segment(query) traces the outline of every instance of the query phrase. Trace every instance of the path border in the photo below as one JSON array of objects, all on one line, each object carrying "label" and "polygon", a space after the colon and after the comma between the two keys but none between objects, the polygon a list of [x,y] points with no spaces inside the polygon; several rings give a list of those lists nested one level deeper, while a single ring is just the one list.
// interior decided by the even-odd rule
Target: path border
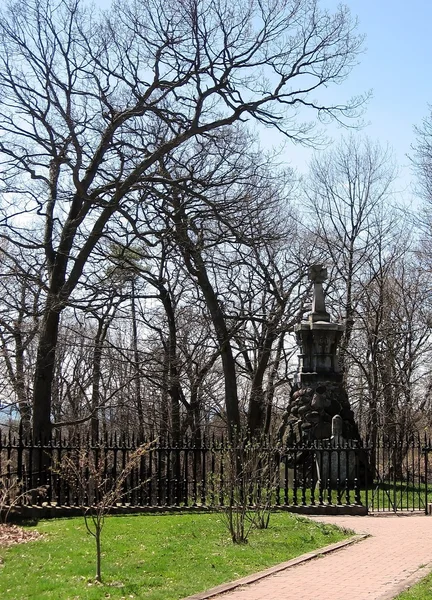
[{"label": "path border", "polygon": [[371,534],[356,534],[350,538],[335,543],[305,554],[285,562],[281,563],[269,568],[233,581],[228,583],[221,584],[206,591],[191,595],[181,600],[206,600],[235,589],[239,587],[251,584],[289,568],[320,557],[329,553],[337,551],[355,543],[357,543],[367,538],[371,537]]},{"label": "path border", "polygon": [[413,573],[397,586],[396,589],[391,592],[385,593],[384,595],[380,596],[378,600],[393,600],[402,593],[408,590],[418,583],[432,572],[432,562],[421,566]]}]

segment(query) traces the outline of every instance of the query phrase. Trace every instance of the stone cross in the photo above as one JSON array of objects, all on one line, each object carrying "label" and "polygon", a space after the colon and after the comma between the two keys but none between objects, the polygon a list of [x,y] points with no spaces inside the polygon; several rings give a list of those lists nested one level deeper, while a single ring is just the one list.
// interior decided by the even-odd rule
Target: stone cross
[{"label": "stone cross", "polygon": [[327,268],[323,267],[323,265],[319,264],[314,264],[309,266],[309,277],[310,281],[323,284],[322,283],[328,278]]},{"label": "stone cross", "polygon": [[309,279],[313,282],[314,288],[313,292],[312,311],[308,317],[313,321],[330,321],[330,317],[325,308],[325,299],[322,284],[327,278],[327,269],[320,264],[314,264],[309,267]]}]

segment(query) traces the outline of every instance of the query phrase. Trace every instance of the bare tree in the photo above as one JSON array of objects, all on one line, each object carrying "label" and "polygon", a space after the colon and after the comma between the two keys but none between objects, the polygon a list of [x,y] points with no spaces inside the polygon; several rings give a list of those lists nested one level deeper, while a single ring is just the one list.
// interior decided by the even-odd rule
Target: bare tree
[{"label": "bare tree", "polygon": [[428,205],[432,204],[432,105],[429,109],[429,114],[425,117],[420,125],[415,127],[415,132],[417,136],[417,140],[414,149],[414,154],[412,158],[413,165],[418,178],[419,186],[419,190]]},{"label": "bare tree", "polygon": [[[354,66],[362,43],[348,9],[342,6],[333,14],[319,9],[316,0],[241,2],[234,6],[225,2],[157,0],[145,3],[119,2],[104,14],[78,0],[26,0],[6,5],[0,25],[0,114],[3,209],[3,236],[31,252],[43,251],[46,263],[43,316],[41,320],[33,392],[33,431],[37,437],[51,434],[51,397],[60,315],[78,289],[89,260],[101,237],[105,235],[114,216],[139,199],[133,190],[162,176],[159,170],[160,161],[193,138],[205,138],[209,133],[250,118],[277,129],[296,142],[314,143],[313,126],[304,124],[304,116],[343,119],[357,114],[364,98],[358,98],[349,104],[329,105],[319,99],[321,89],[344,80]],[[36,227],[30,231],[25,227],[30,214]]]},{"label": "bare tree", "polygon": [[[87,532],[94,538],[96,560],[95,581],[102,582],[102,534],[106,517],[125,496],[125,483],[139,466],[143,458],[149,450],[149,446],[140,446],[130,453],[120,473],[114,478],[107,475],[106,456],[98,457],[81,450],[77,456],[65,456],[55,468],[63,479],[70,485],[80,502]],[[94,500],[89,507],[86,501],[91,495],[92,491]]]},{"label": "bare tree", "polygon": [[387,249],[387,259],[379,270],[375,270],[373,277],[366,281],[359,312],[357,330],[354,335],[358,338],[358,345],[351,347],[351,357],[360,368],[367,381],[368,415],[368,432],[373,435],[379,427],[392,439],[402,442],[415,428],[428,401],[427,382],[430,376],[429,366],[431,346],[430,327],[430,292],[415,254],[406,249],[408,245],[404,244],[398,248]]},{"label": "bare tree", "polygon": [[420,240],[419,249],[425,271],[429,274],[432,268],[432,241],[430,233],[430,229],[432,221],[432,105],[429,108],[429,114],[425,117],[420,125],[415,127],[415,131],[417,138],[411,158],[414,170],[417,177],[417,192],[419,196],[423,201],[420,210],[415,216],[415,224],[420,234]]},{"label": "bare tree", "polygon": [[[243,425],[234,339],[240,339],[239,332],[245,330],[246,318],[257,323],[258,297],[266,304],[261,321],[263,328],[260,346],[259,363],[250,370],[250,356],[247,362],[247,371],[253,382],[252,392],[248,400],[249,408],[248,424],[252,434],[266,423],[265,407],[272,406],[264,397],[263,382],[268,369],[273,366],[270,359],[279,334],[288,331],[288,320],[299,313],[295,301],[301,267],[296,258],[288,269],[288,253],[281,250],[287,243],[290,231],[295,229],[287,220],[293,173],[272,172],[262,157],[248,147],[251,138],[228,130],[223,139],[208,140],[206,146],[197,143],[195,152],[171,161],[164,161],[161,168],[166,180],[172,179],[172,183],[161,185],[157,191],[146,189],[145,194],[153,194],[152,206],[157,207],[165,222],[164,235],[169,236],[182,258],[190,278],[194,281],[204,301],[212,324],[223,369],[226,417],[230,434],[240,430]],[[247,350],[242,347],[242,356],[247,357]],[[262,286],[269,293],[261,295]],[[297,233],[292,231],[291,243]]]},{"label": "bare tree", "polygon": [[[309,261],[308,248],[304,247],[302,237],[298,232],[293,219],[287,211],[286,222],[279,231],[280,239],[272,244],[240,249],[236,267],[231,275],[231,287],[237,291],[238,303],[241,308],[236,318],[237,324],[234,336],[235,345],[238,352],[237,363],[239,372],[249,383],[249,392],[247,402],[247,427],[252,436],[265,432],[269,433],[273,415],[277,388],[281,386],[291,387],[287,371],[292,353],[296,351],[286,338],[302,314],[304,297],[303,277]],[[284,219],[282,209],[279,213],[280,222]]]},{"label": "bare tree", "polygon": [[23,425],[24,433],[29,435],[31,424],[31,405],[30,401],[32,385],[30,374],[34,363],[35,342],[39,328],[41,287],[41,268],[35,256],[28,256],[20,249],[6,245],[0,251],[0,331],[2,375],[2,394],[9,399],[10,406],[17,409]]},{"label": "bare tree", "polygon": [[311,223],[310,227],[317,237],[321,258],[328,263],[332,270],[332,279],[337,290],[335,304],[340,306],[346,325],[341,346],[341,359],[345,362],[346,353],[349,346],[356,316],[356,308],[362,288],[361,284],[364,268],[378,252],[384,237],[390,235],[395,220],[389,207],[395,171],[389,151],[370,141],[352,135],[348,138],[343,139],[335,149],[316,155],[312,162],[310,174],[306,187]]}]

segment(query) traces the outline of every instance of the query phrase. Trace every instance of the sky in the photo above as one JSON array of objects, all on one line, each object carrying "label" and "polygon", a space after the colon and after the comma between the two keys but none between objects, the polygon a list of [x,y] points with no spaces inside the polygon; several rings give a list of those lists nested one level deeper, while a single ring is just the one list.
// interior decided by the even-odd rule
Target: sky
[{"label": "sky", "polygon": [[[363,54],[359,56],[359,62],[344,83],[336,87],[337,101],[341,103],[371,90],[373,95],[367,104],[363,119],[366,124],[361,133],[392,149],[399,173],[396,189],[403,195],[408,197],[408,204],[413,198],[414,178],[407,155],[413,152],[411,147],[415,142],[414,125],[419,125],[428,113],[428,104],[432,104],[432,0],[345,0],[342,4],[347,5],[359,22],[358,31],[366,36]],[[289,143],[284,148],[282,156],[284,161],[302,173],[306,173],[313,150]],[[260,134],[262,147],[280,146],[284,139],[277,132],[264,129]],[[325,129],[330,141],[337,141],[346,131],[334,125]],[[320,7],[335,10],[341,2],[337,0],[320,0]],[[96,0],[97,4],[105,7],[110,4],[110,0]]]},{"label": "sky", "polygon": [[[359,62],[345,82],[338,87],[341,101],[346,100],[353,96],[372,90],[373,95],[367,105],[364,116],[365,126],[361,133],[392,149],[399,171],[398,189],[402,192],[412,193],[414,179],[407,155],[415,141],[414,125],[419,125],[428,113],[428,104],[432,104],[432,0],[349,0],[344,2],[359,19],[359,32],[366,34],[365,51],[359,58]],[[284,154],[289,163],[301,172],[306,172],[312,151],[287,144]],[[337,140],[344,131],[334,126],[327,131],[333,140]],[[335,0],[321,0],[321,6],[334,9],[340,4]]]}]

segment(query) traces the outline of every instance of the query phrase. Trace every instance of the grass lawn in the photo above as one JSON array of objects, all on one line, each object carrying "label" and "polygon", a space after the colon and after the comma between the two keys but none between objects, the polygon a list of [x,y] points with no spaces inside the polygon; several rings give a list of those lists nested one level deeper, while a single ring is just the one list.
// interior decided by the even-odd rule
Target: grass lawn
[{"label": "grass lawn", "polygon": [[431,600],[432,596],[432,573],[408,590],[397,596],[397,600]]},{"label": "grass lawn", "polygon": [[94,539],[86,532],[82,518],[40,521],[35,528],[45,537],[39,540],[7,548],[0,548],[0,599],[5,600],[93,600],[107,598],[114,599],[175,600],[251,573],[345,538],[351,533],[284,512],[272,514],[269,530],[253,531],[246,545],[236,546],[232,544],[220,514],[170,514],[111,517],[107,518],[102,540],[102,570],[103,584],[94,584],[95,562]]},{"label": "grass lawn", "polygon": [[[360,489],[360,498],[362,506],[368,506],[370,510],[381,511],[391,511],[395,508],[400,511],[424,511],[426,498],[426,485],[421,483],[414,485],[401,482],[395,484],[389,483],[375,482],[370,484],[368,492],[364,489]],[[305,505],[310,504],[312,499],[310,488],[305,491]],[[337,492],[332,489],[331,498],[333,504],[337,504]],[[297,493],[297,504],[302,505],[302,492],[300,488]],[[323,501],[325,505],[329,500],[327,490],[323,490]],[[355,496],[354,491],[350,491],[349,498],[351,504],[355,504]],[[348,503],[345,492],[343,490],[341,496],[342,504]],[[315,504],[319,503],[318,491],[315,489],[314,498]],[[290,504],[294,504],[292,491],[290,490],[288,497]],[[432,500],[430,496],[428,501]]]}]

